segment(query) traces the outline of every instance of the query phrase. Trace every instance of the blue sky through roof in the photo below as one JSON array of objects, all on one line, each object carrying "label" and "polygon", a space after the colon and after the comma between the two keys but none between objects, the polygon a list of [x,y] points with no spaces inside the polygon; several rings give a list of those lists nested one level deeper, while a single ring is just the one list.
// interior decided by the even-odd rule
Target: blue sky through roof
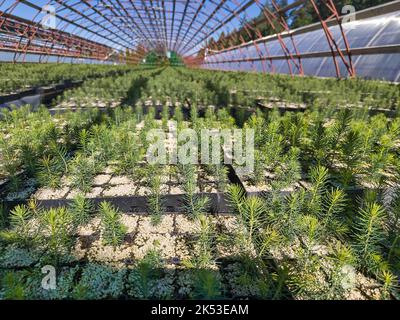
[{"label": "blue sky through roof", "polygon": [[[172,22],[173,1],[165,1],[166,10],[168,11],[167,18],[164,25],[161,11],[157,9],[156,5],[161,5],[161,1],[153,0],[153,8],[148,1],[133,1],[136,6],[143,9],[140,14],[143,19],[141,22],[147,24],[147,28],[142,26],[143,32],[132,25],[128,26],[122,24],[122,20],[127,21],[126,15],[115,18],[116,12],[105,7],[105,4],[123,5],[130,2],[123,0],[106,1],[98,0],[87,1],[96,8],[103,10],[108,19],[114,16],[113,25],[106,21],[92,9],[81,1],[73,0],[62,1],[82,13],[90,16],[93,21],[104,22],[103,26],[94,26],[92,22],[81,17],[56,1],[49,1],[54,7],[57,15],[67,18],[79,24],[86,26],[91,30],[95,30],[98,34],[94,33],[66,22],[61,19],[57,19],[57,29],[72,33],[109,46],[119,50],[129,47],[134,48],[139,38],[144,34],[153,41],[155,37],[167,38],[172,48],[177,41],[178,33],[180,39],[190,43],[186,46],[185,50],[190,49],[189,53],[195,52],[204,45],[204,41],[199,42],[196,38],[203,38],[197,30],[204,24],[203,35],[207,34],[222,21],[230,16],[233,11],[240,5],[244,5],[248,0],[237,0],[227,1],[212,19],[206,21],[219,2],[215,0],[206,0],[204,5],[197,18],[192,24],[191,29],[187,30],[189,22],[199,6],[200,0],[190,1],[187,10],[186,24],[179,28],[183,14],[176,13]],[[37,22],[42,20],[45,14],[21,2],[12,12],[14,15]],[[249,20],[259,15],[260,9],[255,3],[240,15],[240,19]],[[217,39],[222,31],[226,33],[240,26],[239,19],[235,18],[224,27],[212,34]],[[148,18],[143,7],[142,3],[146,3],[148,9],[154,9],[152,13],[158,17],[157,21]],[[1,11],[7,11],[13,4],[15,0],[5,0],[0,7]],[[35,1],[27,1],[40,8],[50,3],[48,0],[37,0]],[[178,0],[175,8],[176,12],[184,12],[185,3]],[[131,13],[127,5],[126,13]],[[159,32],[153,32],[151,28],[155,28]],[[139,17],[135,20],[139,24]],[[174,32],[170,34],[173,26]],[[294,0],[287,1],[291,4]],[[121,14],[123,9],[119,7]]]}]

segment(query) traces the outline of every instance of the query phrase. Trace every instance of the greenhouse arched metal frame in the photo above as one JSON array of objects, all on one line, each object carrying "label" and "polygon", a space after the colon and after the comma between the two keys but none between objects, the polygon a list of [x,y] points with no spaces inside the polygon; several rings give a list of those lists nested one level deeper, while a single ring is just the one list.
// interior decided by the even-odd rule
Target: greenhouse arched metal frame
[{"label": "greenhouse arched metal frame", "polygon": [[[41,0],[37,1],[23,0],[1,0],[0,5],[0,53],[3,61],[18,62],[140,63],[149,51],[165,52],[173,51],[180,55],[188,66],[211,69],[249,71],[273,73],[286,73],[292,75],[311,75],[343,78],[359,76],[367,78],[380,78],[391,81],[399,81],[400,74],[393,72],[389,74],[379,73],[373,75],[369,70],[371,64],[378,68],[377,61],[390,58],[393,64],[390,68],[400,70],[400,32],[389,31],[400,25],[400,1],[394,1],[388,4],[356,12],[355,21],[344,23],[345,16],[341,16],[334,0],[319,0],[328,14],[322,14],[316,0],[296,0],[281,8],[275,0],[269,0],[269,6],[263,5],[260,0],[112,0]],[[289,26],[287,14],[309,2],[320,22],[293,30]],[[55,25],[48,28],[43,22],[46,16],[54,19]],[[260,29],[268,27],[273,34],[265,36]],[[364,35],[366,41],[360,45],[360,34]],[[258,18],[254,19],[254,12],[259,12]],[[388,17],[385,22],[382,17]],[[244,30],[247,40],[243,36]]]}]

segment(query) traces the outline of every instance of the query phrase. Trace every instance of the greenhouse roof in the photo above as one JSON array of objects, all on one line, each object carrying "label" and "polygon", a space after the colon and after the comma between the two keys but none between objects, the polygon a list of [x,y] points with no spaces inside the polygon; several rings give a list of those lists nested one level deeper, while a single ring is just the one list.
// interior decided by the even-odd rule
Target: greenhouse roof
[{"label": "greenhouse roof", "polygon": [[[341,16],[342,8],[336,8],[334,0],[289,0],[284,7],[278,0],[263,1],[259,0],[139,0],[63,0],[2,0],[0,4],[0,60],[19,62],[100,62],[104,63],[127,62],[138,63],[151,51],[168,53],[175,52],[184,58],[186,64],[228,70],[258,71],[308,75],[347,77],[359,75],[363,77],[399,81],[399,68],[400,41],[399,24],[400,0],[358,12],[354,15]],[[291,29],[290,12],[305,5],[314,6],[317,23],[297,29]],[[268,28],[268,37],[263,29]],[[346,18],[352,22],[344,23]]]}]

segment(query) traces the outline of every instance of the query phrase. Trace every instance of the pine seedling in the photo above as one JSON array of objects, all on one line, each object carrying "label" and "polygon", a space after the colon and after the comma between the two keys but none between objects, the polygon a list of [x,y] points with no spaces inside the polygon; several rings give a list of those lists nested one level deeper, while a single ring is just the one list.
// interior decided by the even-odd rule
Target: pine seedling
[{"label": "pine seedling", "polygon": [[37,174],[37,179],[40,185],[49,187],[53,189],[60,187],[61,183],[62,174],[62,170],[59,163],[56,158],[49,156],[44,156],[39,163],[39,168]]},{"label": "pine seedling", "polygon": [[310,213],[317,216],[321,209],[322,205],[322,199],[325,191],[329,176],[327,167],[318,166],[311,168],[310,173],[310,178],[312,185],[311,189],[309,192],[309,196],[310,198],[307,204]]},{"label": "pine seedling", "polygon": [[330,146],[331,146],[330,142],[331,138],[324,125],[324,121],[321,119],[317,119],[315,123],[310,126],[310,135],[311,141],[309,147],[309,151],[311,154],[311,158],[317,162],[317,165],[326,165],[328,162]]},{"label": "pine seedling", "polygon": [[138,103],[136,107],[135,106],[135,111],[137,123],[140,123],[143,119],[144,118],[143,113],[143,108],[142,103]]},{"label": "pine seedling", "polygon": [[389,212],[387,225],[391,244],[387,259],[389,263],[393,263],[395,260],[400,258],[400,223],[399,225],[400,219],[400,189],[397,189],[394,194],[391,202]]},{"label": "pine seedling", "polygon": [[332,149],[336,148],[337,145],[343,137],[347,134],[350,129],[350,125],[352,120],[352,114],[351,109],[347,108],[343,110],[340,110],[333,126],[331,129],[331,133],[330,135],[331,139],[330,144]]},{"label": "pine seedling", "polygon": [[297,236],[299,227],[298,221],[301,219],[302,210],[303,210],[306,197],[306,192],[304,189],[300,189],[300,190],[290,194],[287,198],[282,199],[282,197],[274,196],[275,201],[271,201],[271,208],[267,211],[269,211],[269,219],[276,228],[289,240],[293,240]]},{"label": "pine seedling", "polygon": [[184,120],[184,116],[182,110],[182,108],[178,106],[173,110],[175,110],[174,113],[173,119],[178,123],[178,127],[180,128],[182,123]]},{"label": "pine seedling", "polygon": [[291,186],[299,180],[301,176],[300,171],[301,173],[301,168],[300,164],[298,160],[298,156],[299,150],[296,148],[292,148],[287,156],[283,157],[282,162],[277,165],[274,171],[276,177],[271,183],[273,190],[280,190]]},{"label": "pine seedling", "polygon": [[46,236],[46,243],[48,247],[49,253],[54,256],[54,258],[58,259],[59,254],[64,252],[71,243],[71,235],[73,227],[71,214],[63,207],[59,208],[53,208],[47,211],[44,211],[41,216],[42,227]]},{"label": "pine seedling", "polygon": [[344,212],[346,205],[346,201],[345,194],[342,190],[338,189],[334,189],[329,192],[327,192],[324,198],[323,203],[324,210],[321,212],[322,216],[320,217],[323,230],[323,234],[322,236],[326,238],[331,235],[335,235],[341,237],[347,230],[344,225],[340,222],[340,215]]},{"label": "pine seedling", "polygon": [[246,250],[250,253],[254,250],[254,246],[257,242],[257,236],[258,232],[265,224],[265,214],[266,210],[264,202],[260,197],[251,196],[246,198],[244,204],[241,216],[240,218],[243,226],[246,226],[247,233],[245,246]]},{"label": "pine seedling", "polygon": [[86,129],[82,129],[79,134],[79,146],[83,153],[87,155],[90,155],[89,146],[91,138],[91,133]]},{"label": "pine seedling", "polygon": [[196,299],[210,300],[217,299],[221,298],[222,294],[222,287],[221,278],[219,273],[205,269],[195,269],[193,275],[194,279],[193,298]]},{"label": "pine seedling", "polygon": [[197,128],[198,122],[198,113],[197,106],[194,104],[193,104],[190,109],[190,117],[193,127],[196,131]]},{"label": "pine seedling", "polygon": [[155,250],[153,249],[146,253],[145,257],[137,263],[133,270],[130,273],[128,277],[128,294],[136,299],[149,299],[157,297],[166,298],[171,298],[168,296],[160,296],[163,294],[157,290],[157,284],[160,280],[162,274],[161,270],[163,266],[163,264],[159,250]]},{"label": "pine seedling", "polygon": [[271,248],[275,247],[279,247],[285,241],[285,237],[278,231],[278,229],[271,226],[267,225],[262,232],[262,234],[260,234],[260,238],[258,242],[259,243],[258,254],[262,258],[266,252],[270,251]]},{"label": "pine seedling", "polygon": [[150,169],[148,172],[152,174],[148,176],[150,189],[150,194],[148,197],[148,204],[151,216],[151,220],[154,225],[160,224],[163,215],[165,211],[164,205],[164,201],[162,193],[162,172],[154,167],[155,171]]},{"label": "pine seedling", "polygon": [[60,170],[62,170],[64,174],[68,172],[67,158],[68,160],[68,152],[66,148],[55,143],[55,142],[53,143],[52,143],[50,147],[51,149],[51,153],[52,153],[59,164]]},{"label": "pine seedling", "polygon": [[184,198],[184,208],[188,214],[191,219],[194,219],[198,217],[203,214],[206,214],[210,203],[209,197],[199,195],[196,193],[197,189],[197,179],[195,171],[195,167],[192,165],[183,165],[184,188],[185,193]]},{"label": "pine seedling", "polygon": [[164,131],[168,131],[168,123],[170,115],[169,107],[166,105],[164,105],[162,109],[162,115],[161,113],[162,119],[162,127]]},{"label": "pine seedling", "polygon": [[34,175],[37,168],[37,152],[29,145],[23,145],[21,148],[21,162],[23,163],[26,170],[27,174],[31,176]]},{"label": "pine seedling", "polygon": [[23,274],[20,272],[6,272],[0,280],[0,282],[2,289],[2,299],[9,300],[24,300],[26,297],[26,290],[24,286]]},{"label": "pine seedling", "polygon": [[25,245],[29,244],[31,236],[31,225],[30,221],[33,216],[32,212],[24,205],[17,205],[10,213],[10,224],[14,231],[17,237],[22,244]]},{"label": "pine seedling", "polygon": [[109,202],[103,201],[105,202],[100,203],[99,211],[100,211],[102,230],[102,234],[103,240],[106,245],[110,245],[116,247],[121,244],[122,244],[127,230],[126,226],[122,224],[121,219],[121,215]]},{"label": "pine seedling", "polygon": [[397,289],[398,289],[398,278],[392,273],[386,270],[383,270],[381,274],[378,276],[379,280],[383,283],[382,290],[382,299],[389,300],[391,300],[391,296],[393,291]]},{"label": "pine seedling", "polygon": [[202,268],[206,268],[213,264],[213,244],[215,231],[212,224],[211,220],[204,215],[198,216],[199,228],[197,236],[198,238],[196,242],[197,251],[195,260],[196,260],[195,267]]},{"label": "pine seedling", "polygon": [[240,245],[243,246],[245,252],[250,255],[254,255],[255,244],[258,243],[257,237],[259,232],[266,224],[266,215],[267,209],[262,199],[254,196],[246,197],[245,192],[239,185],[231,185],[228,187],[227,194],[228,200],[232,209],[233,209],[234,213],[238,214],[238,219],[240,230],[243,232]]},{"label": "pine seedling", "polygon": [[86,193],[91,191],[94,177],[95,177],[96,171],[94,160],[90,158],[86,158],[83,154],[78,154],[75,158],[72,163],[70,172],[72,176],[71,182],[73,187],[78,189]]},{"label": "pine seedling", "polygon": [[10,173],[9,178],[8,176],[9,182],[7,186],[7,189],[12,192],[16,192],[20,189],[22,182],[21,175],[16,171],[18,170],[12,170]]},{"label": "pine seedling", "polygon": [[379,256],[381,251],[381,245],[385,238],[385,235],[383,225],[385,215],[385,211],[382,206],[375,202],[373,203],[367,203],[364,207],[359,210],[357,219],[355,223],[355,242],[354,246],[363,267],[364,267],[369,271],[376,271],[376,261],[379,260]]},{"label": "pine seedling", "polygon": [[361,172],[360,166],[363,149],[361,138],[359,133],[355,131],[349,131],[345,136],[343,140],[339,145],[341,156],[341,161],[345,164],[345,168],[341,169],[339,173],[341,180],[345,187],[349,186],[350,184],[354,182],[356,174]]},{"label": "pine seedling", "polygon": [[313,246],[319,240],[321,232],[321,226],[318,219],[314,216],[308,215],[304,215],[299,221],[299,227],[300,233],[301,231],[300,237],[304,239],[306,243],[307,252],[309,255],[309,251]]},{"label": "pine seedling", "polygon": [[37,199],[33,198],[28,200],[27,206],[34,216],[38,216],[41,212],[41,209],[39,205],[38,204]]},{"label": "pine seedling", "polygon": [[332,256],[329,257],[332,268],[329,268],[327,276],[328,285],[326,294],[328,299],[344,299],[351,290],[355,288],[356,282],[356,271],[354,267],[356,259],[351,248],[339,242],[337,242],[332,248]]},{"label": "pine seedling", "polygon": [[254,172],[252,175],[254,181],[254,185],[259,186],[266,182],[265,181],[265,164],[264,166],[265,160],[263,155],[264,153],[263,152],[259,150],[255,150],[254,157]]},{"label": "pine seedling", "polygon": [[234,211],[232,212],[241,216],[244,215],[245,192],[241,186],[234,184],[233,185],[229,185],[227,191],[227,195],[231,208]]},{"label": "pine seedling", "polygon": [[211,165],[211,173],[214,177],[217,185],[217,190],[223,192],[224,192],[228,184],[228,169],[227,167],[223,165],[218,164],[216,165]]},{"label": "pine seedling", "polygon": [[5,206],[1,201],[0,204],[0,230],[6,227],[7,223],[8,223],[8,219],[6,210]]},{"label": "pine seedling", "polygon": [[78,194],[73,200],[71,204],[70,203],[69,211],[71,212],[73,220],[75,226],[83,225],[87,224],[90,220],[91,218],[91,214],[93,209],[93,205],[91,201],[86,199],[83,194]]},{"label": "pine seedling", "polygon": [[147,122],[152,125],[153,127],[156,116],[156,110],[154,106],[152,106],[148,108],[148,111],[145,117],[145,121]]}]

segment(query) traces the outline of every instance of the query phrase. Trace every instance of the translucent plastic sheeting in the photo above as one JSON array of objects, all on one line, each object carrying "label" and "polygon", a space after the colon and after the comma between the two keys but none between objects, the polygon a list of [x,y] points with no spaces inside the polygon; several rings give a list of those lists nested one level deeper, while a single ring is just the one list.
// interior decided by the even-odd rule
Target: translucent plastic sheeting
[{"label": "translucent plastic sheeting", "polygon": [[363,77],[370,79],[384,79],[397,82],[400,82],[400,53],[395,53],[391,54],[380,54],[360,56],[355,58],[356,63],[356,67],[358,74],[362,74]]},{"label": "translucent plastic sheeting", "polygon": [[[258,51],[254,44],[209,56],[203,67],[210,69],[269,72],[274,72],[289,74],[289,68],[282,45],[276,38],[262,43],[258,43]],[[400,46],[400,11],[363,20],[344,23],[343,27],[351,49],[358,49],[388,46]],[[323,30],[319,29],[310,32],[295,35],[293,39],[300,54],[328,53],[326,57],[302,57],[302,63],[305,74],[326,77],[336,77],[336,71],[332,56],[329,55],[330,48]],[[353,55],[353,60],[357,76],[370,79],[377,79],[400,82],[400,53],[372,53],[366,52],[361,56]],[[338,26],[332,26],[330,30],[341,49],[346,49]],[[290,37],[286,37],[282,40],[290,52],[294,54],[295,50]],[[337,59],[341,75],[347,75],[347,70],[341,59]],[[240,63],[227,63],[232,60],[260,59],[260,55],[265,61],[244,61]],[[292,71],[295,75],[298,71],[291,61]],[[268,59],[270,55],[274,57],[272,68]]]},{"label": "translucent plastic sheeting", "polygon": [[[358,76],[368,79],[382,79],[396,82],[400,82],[400,53],[395,53],[391,54],[380,54],[357,56],[353,57]],[[305,75],[311,75],[323,77],[336,77],[336,72],[332,58],[327,57],[321,58],[306,58],[302,60]],[[264,67],[261,61],[245,61],[238,63],[219,63],[203,65],[208,69],[216,69],[230,71],[246,71],[273,72],[266,60]],[[287,60],[284,59],[280,60],[275,60],[273,64],[276,73],[290,74]],[[342,74],[345,74],[346,70],[342,62],[338,61],[339,67]],[[292,69],[293,73],[299,73],[293,64]]]},{"label": "translucent plastic sheeting", "polygon": [[[26,54],[26,56],[22,55],[17,56],[17,62],[36,63],[42,62],[55,63],[60,63],[58,62],[66,63],[70,63],[99,64],[112,64],[112,62],[106,61],[102,61],[91,59],[82,59],[65,57],[49,56],[44,57],[37,54]],[[11,52],[0,52],[0,62],[13,62],[15,53]]]}]

